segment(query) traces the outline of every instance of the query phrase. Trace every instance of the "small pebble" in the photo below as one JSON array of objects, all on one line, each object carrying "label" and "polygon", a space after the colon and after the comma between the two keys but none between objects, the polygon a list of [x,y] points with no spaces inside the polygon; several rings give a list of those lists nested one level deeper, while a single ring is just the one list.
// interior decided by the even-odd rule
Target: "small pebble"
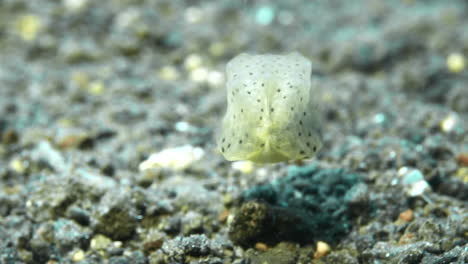
[{"label": "small pebble", "polygon": [[255,245],[255,248],[260,251],[264,251],[263,252],[268,250],[268,246],[266,244],[259,242],[258,241]]},{"label": "small pebble", "polygon": [[78,148],[85,140],[89,138],[89,134],[88,136],[85,132],[78,131],[74,131],[63,135],[59,135],[57,141],[57,146],[61,149]]},{"label": "small pebble", "polygon": [[10,169],[18,173],[24,173],[26,171],[26,167],[24,163],[21,159],[15,159],[11,161],[9,165]]},{"label": "small pebble", "polygon": [[458,153],[457,160],[458,164],[462,165],[460,166],[464,166],[468,167],[468,153],[460,153],[459,155]]},{"label": "small pebble", "polygon": [[457,118],[455,115],[451,114],[446,117],[440,122],[440,126],[442,131],[447,133],[452,131],[454,128],[457,122]]},{"label": "small pebble", "polygon": [[261,25],[265,26],[271,24],[275,17],[275,9],[270,6],[265,6],[258,9],[256,15],[256,22]]},{"label": "small pebble", "polygon": [[100,81],[94,81],[89,84],[88,89],[89,93],[93,95],[101,95],[104,91],[105,88],[103,83]]},{"label": "small pebble", "polygon": [[249,161],[234,161],[236,162],[232,162],[231,166],[233,170],[239,171],[244,174],[249,174],[253,172],[254,166],[253,162]]},{"label": "small pebble", "polygon": [[114,241],[113,244],[114,247],[117,248],[121,248],[123,244],[121,241]]},{"label": "small pebble", "polygon": [[181,121],[179,122],[177,122],[174,127],[177,131],[187,133],[192,133],[197,131],[197,127],[194,126],[187,122]]},{"label": "small pebble", "polygon": [[203,67],[202,67],[195,69],[190,72],[190,79],[195,82],[202,83],[200,82],[204,82],[207,80],[209,73],[207,69]]},{"label": "small pebble", "polygon": [[197,54],[192,54],[188,56],[187,57],[184,62],[184,67],[188,70],[193,70],[200,67],[201,66],[203,61],[202,60],[201,56],[200,56]]},{"label": "small pebble", "polygon": [[196,7],[187,7],[185,11],[185,19],[188,23],[192,24],[200,22],[203,18],[203,12],[200,8]]},{"label": "small pebble", "polygon": [[89,0],[64,0],[64,5],[66,9],[72,12],[76,12],[82,10],[88,4]]},{"label": "small pebble", "polygon": [[330,247],[327,243],[322,241],[318,241],[316,245],[316,252],[314,253],[314,257],[315,259],[319,259],[325,256],[331,252],[331,248]]},{"label": "small pebble", "polygon": [[158,74],[159,78],[160,78],[163,80],[170,81],[174,81],[178,79],[179,77],[179,73],[177,69],[173,66],[164,66],[159,70]]},{"label": "small pebble", "polygon": [[80,249],[80,250],[75,251],[72,256],[72,260],[75,262],[77,262],[82,261],[85,257],[85,253],[84,251]]},{"label": "small pebble", "polygon": [[401,167],[398,172],[400,176],[401,178],[402,176],[401,183],[405,191],[408,196],[413,197],[419,196],[423,195],[425,191],[430,190],[430,186],[429,185],[425,180],[423,175],[421,171],[417,169],[410,169],[407,167]]},{"label": "small pebble", "polygon": [[451,53],[447,58],[447,67],[450,72],[455,73],[459,73],[464,70],[465,64],[465,59],[463,55],[464,54],[456,53]]},{"label": "small pebble", "polygon": [[28,41],[32,41],[37,38],[38,33],[42,26],[41,18],[35,15],[29,14],[30,15],[26,15],[22,16],[17,20],[16,25],[20,35],[24,40]]},{"label": "small pebble", "polygon": [[91,249],[96,250],[104,250],[109,247],[112,242],[113,241],[109,238],[103,235],[98,234],[91,239],[90,245]]},{"label": "small pebble", "polygon": [[207,80],[208,84],[213,87],[220,87],[224,82],[224,76],[221,72],[217,71],[211,71],[208,73]]},{"label": "small pebble", "polygon": [[210,45],[209,50],[210,54],[217,57],[223,55],[225,52],[225,48],[226,50],[225,44],[222,42],[215,42]]},{"label": "small pebble", "polygon": [[414,215],[413,210],[409,209],[406,210],[400,213],[399,218],[400,219],[406,222],[411,222],[413,219]]},{"label": "small pebble", "polygon": [[381,113],[379,113],[375,115],[373,119],[373,121],[377,124],[381,124],[385,122],[386,121],[386,117],[385,114]]},{"label": "small pebble", "polygon": [[225,210],[222,212],[221,213],[218,218],[219,221],[223,223],[226,222],[230,214],[230,211],[229,210]]}]

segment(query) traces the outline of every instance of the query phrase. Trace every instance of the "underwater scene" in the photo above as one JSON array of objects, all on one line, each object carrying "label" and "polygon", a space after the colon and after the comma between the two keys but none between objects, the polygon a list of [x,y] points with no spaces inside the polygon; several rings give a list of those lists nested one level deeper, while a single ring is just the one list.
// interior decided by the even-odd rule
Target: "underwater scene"
[{"label": "underwater scene", "polygon": [[212,0],[0,0],[0,264],[420,264],[468,264],[468,0]]}]

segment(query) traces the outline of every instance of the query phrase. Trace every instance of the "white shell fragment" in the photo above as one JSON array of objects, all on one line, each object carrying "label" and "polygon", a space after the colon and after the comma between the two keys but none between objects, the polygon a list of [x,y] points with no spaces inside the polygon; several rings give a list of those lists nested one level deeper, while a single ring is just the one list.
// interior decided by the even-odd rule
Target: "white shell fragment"
[{"label": "white shell fragment", "polygon": [[227,81],[227,111],[222,123],[222,129],[218,144],[219,150],[227,160],[248,160],[261,163],[269,163],[310,158],[321,148],[320,129],[321,128],[318,107],[315,100],[318,96],[317,92],[311,86],[311,63],[304,57],[296,52],[285,55],[257,55],[241,54],[232,59],[227,65],[226,71]]},{"label": "white shell fragment", "polygon": [[425,180],[423,175],[421,171],[417,169],[411,169],[407,167],[403,167],[399,169],[398,173],[401,178],[401,183],[403,186],[406,194],[410,197],[415,197],[424,195],[426,191],[430,190],[430,184]]},{"label": "white shell fragment", "polygon": [[150,155],[147,160],[143,161],[139,166],[139,171],[144,171],[153,168],[159,167],[172,169],[177,170],[182,170],[187,168],[195,162],[199,160],[203,157],[204,153],[203,149],[198,147],[194,147],[190,145],[186,145],[184,146],[162,150],[161,152],[155,153]]},{"label": "white shell fragment", "polygon": [[232,162],[231,166],[233,170],[240,171],[241,173],[248,174],[252,173],[254,169],[254,163],[250,161],[234,161],[236,162]]}]

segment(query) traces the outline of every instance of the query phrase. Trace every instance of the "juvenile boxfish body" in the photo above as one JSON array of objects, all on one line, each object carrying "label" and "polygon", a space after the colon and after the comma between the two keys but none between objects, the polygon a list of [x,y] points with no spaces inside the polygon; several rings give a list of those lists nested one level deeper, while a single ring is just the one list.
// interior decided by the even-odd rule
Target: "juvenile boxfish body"
[{"label": "juvenile boxfish body", "polygon": [[226,69],[227,81],[227,110],[222,123],[222,128],[217,147],[227,160],[249,160],[260,163],[271,163],[283,161],[311,158],[321,148],[320,129],[320,118],[316,101],[317,93],[311,86],[311,64],[305,57],[295,52],[285,55],[257,55],[241,54],[232,59],[227,65]]}]

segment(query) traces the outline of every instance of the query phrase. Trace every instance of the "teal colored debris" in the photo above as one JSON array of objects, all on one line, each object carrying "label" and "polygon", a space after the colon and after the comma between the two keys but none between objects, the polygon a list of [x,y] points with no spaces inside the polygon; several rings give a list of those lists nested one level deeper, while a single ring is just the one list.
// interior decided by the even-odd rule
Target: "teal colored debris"
[{"label": "teal colored debris", "polygon": [[269,6],[265,6],[259,8],[256,13],[256,22],[261,25],[263,25],[265,26],[270,24],[273,20],[275,16],[275,11],[273,7]]},{"label": "teal colored debris", "polygon": [[[256,241],[261,241],[268,244],[273,244],[283,241],[291,241],[304,244],[319,240],[325,241],[331,244],[335,243],[349,231],[356,210],[365,215],[370,207],[367,198],[358,198],[367,195],[366,186],[361,180],[359,175],[347,172],[342,169],[323,169],[313,166],[298,167],[294,166],[289,168],[288,175],[270,183],[254,187],[244,193],[243,198],[244,204],[233,223],[230,233],[230,237],[235,243],[248,246]],[[259,224],[254,227],[246,228],[246,222],[253,220]]]}]

